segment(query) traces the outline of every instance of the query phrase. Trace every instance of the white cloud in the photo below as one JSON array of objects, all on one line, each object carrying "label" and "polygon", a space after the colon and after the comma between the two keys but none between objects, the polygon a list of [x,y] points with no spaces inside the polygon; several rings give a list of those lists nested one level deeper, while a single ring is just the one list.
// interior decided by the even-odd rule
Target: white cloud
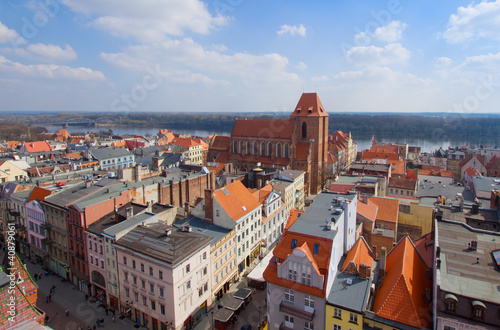
[{"label": "white cloud", "polygon": [[356,43],[354,44],[359,45],[366,45],[370,43],[371,39],[365,32],[361,32],[357,34],[356,34],[354,38]]},{"label": "white cloud", "polygon": [[449,19],[447,27],[445,31],[442,35],[445,40],[449,43],[462,43],[482,38],[486,38],[496,40],[500,40],[500,1],[491,2],[483,1],[479,3],[473,3],[466,7],[459,7],[456,14],[452,14]]},{"label": "white cloud", "polygon": [[66,44],[64,49],[56,45],[50,44],[43,44],[39,43],[37,44],[30,44],[26,49],[32,54],[53,60],[57,60],[64,61],[73,60],[77,58],[77,54],[76,53],[71,46]]},{"label": "white cloud", "polygon": [[167,72],[181,68],[193,70],[213,75],[239,78],[246,84],[252,84],[258,82],[274,83],[279,82],[300,82],[299,78],[296,74],[287,72],[288,58],[275,53],[260,55],[256,55],[244,53],[224,54],[217,51],[206,49],[189,38],[185,38],[181,40],[169,40],[153,45],[130,46],[118,53],[101,53],[101,58],[118,67],[133,71],[143,71],[145,67],[155,64],[159,64]]},{"label": "white cloud", "polygon": [[27,65],[17,62],[11,61],[0,55],[0,71],[13,74],[17,77],[20,75],[24,76],[57,79],[83,80],[90,81],[104,81],[105,77],[102,72],[83,67],[74,68],[66,66],[51,64],[41,64]]},{"label": "white cloud", "polygon": [[441,57],[437,59],[436,60],[434,65],[438,68],[441,68],[450,66],[453,62],[451,58],[445,57]]},{"label": "white cloud", "polygon": [[304,24],[300,24],[300,26],[293,26],[285,24],[280,27],[281,29],[278,31],[277,32],[278,35],[282,35],[289,34],[292,36],[299,35],[303,37],[307,36],[306,35],[306,28],[302,25]]},{"label": "white cloud", "polygon": [[308,68],[308,65],[307,64],[303,62],[299,62],[296,67],[298,68],[296,69],[304,70]]},{"label": "white cloud", "polygon": [[25,44],[26,42],[15,30],[11,29],[10,29],[1,22],[0,23],[0,43],[11,43],[16,45]]},{"label": "white cloud", "polygon": [[315,76],[311,77],[311,81],[316,82],[321,82],[328,81],[329,79],[329,77],[325,75],[321,75],[323,76]]},{"label": "white cloud", "polygon": [[83,13],[86,17],[92,17],[89,25],[108,32],[115,36],[124,37],[132,37],[142,42],[150,42],[162,40],[169,35],[183,35],[188,32],[207,34],[216,27],[227,24],[229,18],[218,15],[213,17],[208,11],[207,7],[202,1],[198,0],[110,0],[106,1],[98,0],[61,0],[75,12]]},{"label": "white cloud", "polygon": [[407,24],[400,21],[391,21],[388,25],[379,27],[375,31],[373,37],[381,41],[388,42],[394,42],[399,41],[402,37],[402,32],[407,28]]},{"label": "white cloud", "polygon": [[410,51],[405,48],[399,43],[391,43],[382,48],[375,46],[364,46],[351,48],[347,53],[347,57],[355,66],[381,66],[406,63],[410,56]]}]

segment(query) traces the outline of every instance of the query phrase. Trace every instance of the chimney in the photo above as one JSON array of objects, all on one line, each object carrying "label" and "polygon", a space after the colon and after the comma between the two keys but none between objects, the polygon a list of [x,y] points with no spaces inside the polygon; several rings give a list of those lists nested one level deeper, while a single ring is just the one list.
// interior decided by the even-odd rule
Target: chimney
[{"label": "chimney", "polygon": [[224,164],[224,171],[226,174],[231,173],[231,163],[228,163]]},{"label": "chimney", "polygon": [[365,279],[370,278],[371,274],[371,267],[370,267],[365,264],[360,264],[359,269],[359,275],[358,275],[360,279]]},{"label": "chimney", "polygon": [[128,219],[133,217],[134,216],[133,207],[127,207],[126,210],[126,218]]},{"label": "chimney", "polygon": [[213,224],[213,189],[205,189],[205,220],[210,223]]},{"label": "chimney", "polygon": [[185,215],[188,216],[190,215],[190,204],[189,202],[185,202],[184,205],[185,211]]},{"label": "chimney", "polygon": [[381,254],[379,266],[379,279],[381,279],[385,276],[386,270],[386,256],[387,254],[386,247],[381,247]]}]

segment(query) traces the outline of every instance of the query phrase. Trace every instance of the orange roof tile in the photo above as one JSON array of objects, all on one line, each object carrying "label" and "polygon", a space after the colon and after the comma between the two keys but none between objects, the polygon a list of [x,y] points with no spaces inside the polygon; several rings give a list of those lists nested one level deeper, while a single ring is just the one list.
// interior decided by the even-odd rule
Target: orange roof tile
[{"label": "orange roof tile", "polygon": [[45,197],[51,195],[52,191],[41,187],[35,186],[31,192],[28,201],[36,200],[39,201],[43,201]]},{"label": "orange roof tile", "polygon": [[197,146],[201,144],[198,140],[197,142],[196,139],[187,138],[177,137],[168,144],[172,145],[176,145],[181,146],[187,149],[189,149],[189,147]]},{"label": "orange roof tile", "polygon": [[229,151],[230,149],[231,141],[231,137],[229,136],[224,136],[216,135],[211,141],[210,145],[210,149],[225,151]]},{"label": "orange roof tile", "polygon": [[[216,190],[214,193],[214,198],[228,214],[235,221],[257,208],[261,205],[257,199],[253,197],[253,196],[243,184],[239,181],[235,181],[221,189]],[[229,193],[227,194],[223,191],[225,190]]]},{"label": "orange roof tile", "polygon": [[8,141],[7,143],[9,148],[14,149],[16,149],[21,143],[22,142],[16,141]]},{"label": "orange roof tile", "polygon": [[398,188],[415,190],[417,185],[417,181],[412,179],[401,178],[397,178],[391,177],[389,180],[388,187],[393,187]]},{"label": "orange roof tile", "polygon": [[335,183],[330,185],[329,192],[337,193],[342,194],[346,194],[350,191],[354,189],[355,185],[349,184],[335,184]]},{"label": "orange roof tile", "polygon": [[428,268],[432,268],[433,262],[433,248],[434,240],[433,242],[432,232],[431,232],[414,241],[414,244],[417,250],[422,258],[426,264]]},{"label": "orange roof tile", "polygon": [[399,155],[396,153],[379,152],[367,151],[363,151],[362,154],[362,160],[365,161],[370,161],[376,159],[386,159],[388,163],[391,161],[399,161],[400,159]]},{"label": "orange roof tile", "polygon": [[431,303],[425,299],[426,293],[426,289],[432,290],[432,282],[426,275],[427,267],[424,261],[418,253],[417,250],[409,238],[406,236],[391,250],[387,257],[386,270],[386,274],[376,294],[373,309],[377,316],[412,326],[418,328],[430,328]]},{"label": "orange roof tile", "polygon": [[270,138],[275,139],[279,138],[284,139],[291,139],[295,126],[295,121],[287,119],[265,119],[260,118],[256,119],[236,119],[233,128],[231,135],[232,138],[237,137],[247,137]]},{"label": "orange roof tile", "polygon": [[305,212],[294,208],[290,210],[290,214],[288,219],[285,225],[285,230],[283,231],[287,231],[299,218],[299,217]]},{"label": "orange roof tile", "polygon": [[391,172],[393,175],[396,174],[405,175],[406,173],[406,162],[404,161],[396,160],[392,160],[387,162],[390,163],[392,168]]},{"label": "orange roof tile", "polygon": [[303,93],[300,98],[295,109],[291,115],[290,113],[290,117],[294,117],[315,116],[313,117],[322,116],[330,116],[326,113],[317,93]]},{"label": "orange roof tile", "polygon": [[36,141],[32,142],[28,142],[24,143],[24,145],[29,153],[40,152],[48,151],[52,151],[52,149],[47,141]]},{"label": "orange roof tile", "polygon": [[377,217],[378,210],[378,206],[372,201],[368,199],[367,203],[361,202],[363,201],[358,201],[357,206],[357,213],[361,215],[367,219],[372,221],[375,222]]},{"label": "orange roof tile", "polygon": [[469,175],[470,178],[473,178],[475,176],[481,176],[481,173],[476,169],[472,167],[468,167],[470,168],[467,168],[465,172]]},{"label": "orange roof tile", "polygon": [[72,136],[66,131],[68,130],[62,129],[57,132],[57,133],[61,135],[62,137],[67,138]]},{"label": "orange roof tile", "polygon": [[256,200],[257,200],[262,204],[265,200],[271,193],[273,190],[273,188],[271,184],[267,184],[267,185],[261,188],[260,190],[256,189],[250,189],[248,190],[253,192],[251,192],[253,196]]},{"label": "orange roof tile", "polygon": [[406,172],[406,179],[418,180],[417,173],[416,175],[416,170],[414,169],[407,169]]},{"label": "orange roof tile", "polygon": [[378,206],[377,218],[375,219],[388,222],[397,223],[398,219],[399,206],[399,202],[397,199],[393,199],[371,196],[373,197],[369,197],[369,201],[371,201]]},{"label": "orange roof tile", "polygon": [[349,135],[348,133],[344,133],[341,131],[337,131],[328,137],[328,141],[340,141],[347,142],[348,140]]},{"label": "orange roof tile", "polygon": [[364,238],[361,236],[354,245],[348,253],[344,262],[342,266],[342,271],[344,271],[347,266],[352,262],[356,267],[358,271],[361,264],[364,264],[370,267],[373,267],[373,263],[374,259],[372,255],[372,252]]}]

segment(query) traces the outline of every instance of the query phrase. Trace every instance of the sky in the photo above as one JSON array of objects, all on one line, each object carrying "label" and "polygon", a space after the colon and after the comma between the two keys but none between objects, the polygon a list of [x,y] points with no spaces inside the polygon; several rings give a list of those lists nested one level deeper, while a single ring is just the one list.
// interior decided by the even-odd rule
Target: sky
[{"label": "sky", "polygon": [[327,112],[401,112],[500,113],[500,1],[356,0],[326,1],[304,0],[49,0],[8,0],[0,2],[0,111],[185,112],[292,112],[302,92],[317,92]]}]

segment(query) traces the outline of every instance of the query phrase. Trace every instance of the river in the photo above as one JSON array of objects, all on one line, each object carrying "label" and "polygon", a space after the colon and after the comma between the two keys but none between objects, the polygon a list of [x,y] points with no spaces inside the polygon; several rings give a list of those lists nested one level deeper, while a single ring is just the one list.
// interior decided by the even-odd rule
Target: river
[{"label": "river", "polygon": [[[95,132],[112,130],[114,135],[132,135],[155,136],[161,128],[157,127],[133,127],[111,126],[92,127],[84,126],[70,126],[65,129],[71,134],[76,133],[85,133],[91,131]],[[377,142],[386,143],[407,143],[411,146],[420,146],[423,152],[433,152],[441,147],[444,149],[451,147],[467,145],[469,141],[438,140],[430,139],[386,139],[376,139]],[[230,135],[230,132],[225,132],[201,130],[193,130],[173,129],[174,133],[188,134],[204,137],[216,133],[220,135]],[[372,143],[371,139],[357,139],[353,136],[354,141],[358,144],[358,151],[370,148]],[[60,130],[62,126],[45,126],[49,132],[54,132]]]}]

